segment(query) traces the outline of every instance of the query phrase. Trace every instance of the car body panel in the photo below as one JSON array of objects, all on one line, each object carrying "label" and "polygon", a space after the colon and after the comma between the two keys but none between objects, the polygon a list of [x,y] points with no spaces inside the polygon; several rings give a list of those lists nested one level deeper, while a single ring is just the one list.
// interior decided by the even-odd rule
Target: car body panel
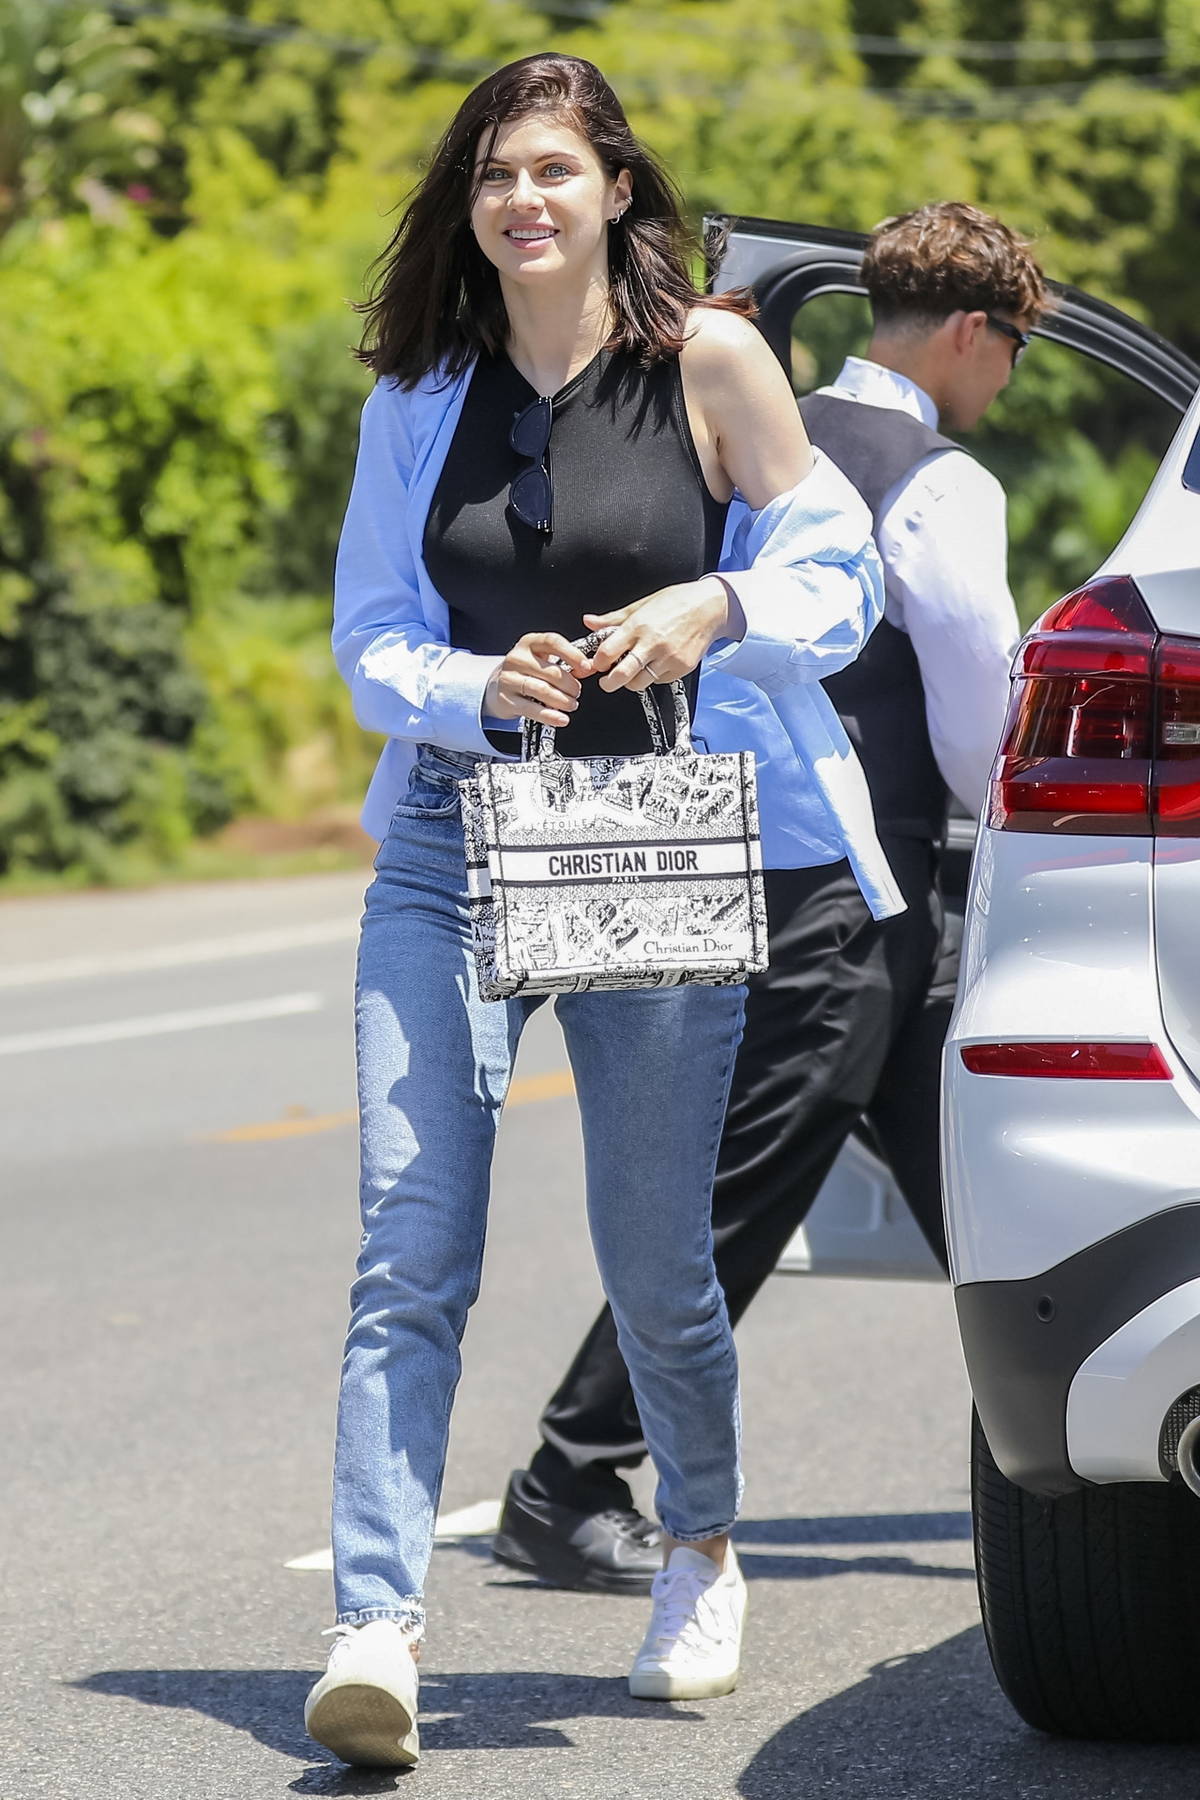
[{"label": "car body panel", "polygon": [[[1133,573],[1140,593],[1160,631],[1174,635],[1200,637],[1200,491],[1187,485],[1187,475],[1200,453],[1200,394],[1192,404],[1151,485],[1134,521],[1099,573]],[[1200,839],[1160,837],[1154,843],[1154,920],[1161,1009],[1170,1042],[1193,1074],[1200,1076]]]},{"label": "car body panel", "polygon": [[[1055,841],[1044,834],[983,830],[979,837],[967,909],[959,995],[944,1058],[942,1155],[952,1273],[956,1282],[1023,1280],[1160,1209],[1200,1199],[1200,1088],[1165,1044],[1153,924],[1153,839],[1070,837]],[[966,1044],[1062,1039],[1151,1041],[1165,1047],[1174,1074],[1170,1081],[1134,1082],[973,1075],[961,1063]]]},{"label": "car body panel", "polygon": [[1070,1386],[1066,1410],[1067,1454],[1076,1475],[1094,1482],[1162,1480],[1162,1421],[1179,1397],[1195,1386],[1200,1375],[1200,1279],[1192,1279],[1158,1298],[1134,1315],[1084,1360]]},{"label": "car body panel", "polygon": [[1084,1247],[1169,1207],[1200,1202],[1200,1110],[1194,1096],[1173,1082],[1073,1081],[981,1076],[962,1071],[955,1046],[947,1050],[946,1124],[942,1143],[951,1270],[955,1284],[1027,1280],[1057,1265]]},{"label": "car body panel", "polygon": [[957,1042],[1038,1037],[1139,1038],[1157,1035],[1160,1024],[1152,936],[1152,839],[995,831],[985,827],[979,833],[967,903],[958,999],[950,1037]]},{"label": "car body panel", "polygon": [[1158,628],[1165,633],[1200,636],[1200,492],[1185,485],[1185,472],[1200,450],[1200,395],[1196,393],[1131,525],[1095,574],[1099,578],[1112,574],[1132,575]]},{"label": "car body panel", "polygon": [[[987,828],[980,833],[966,918],[960,990],[943,1064],[943,1175],[956,1302],[971,1381],[997,1462],[1009,1479],[1047,1496],[1068,1491],[1071,1485],[1168,1479],[1167,1422],[1200,1415],[1200,910],[1200,838],[1182,836],[1083,836]],[[1096,576],[1130,576],[1159,632],[1200,638],[1200,495],[1184,486],[1200,426],[1200,396],[1194,398],[1133,521]],[[1171,1078],[1143,1081],[1013,1078],[971,1075],[959,1054],[965,1042],[1038,1040],[1153,1042],[1163,1054]],[[1060,1331],[1065,1290],[1070,1333]]]},{"label": "car body panel", "polygon": [[[1009,1480],[1045,1497],[1077,1490],[1083,1478],[1070,1462],[1067,1419],[1071,1387],[1087,1360],[1128,1324],[1166,1295],[1200,1278],[1200,1203],[1168,1207],[1087,1244],[1053,1267],[1028,1278],[967,1282],[953,1290],[960,1335],[980,1421],[997,1465]],[[1158,1410],[1159,1388],[1149,1426],[1175,1442],[1193,1407],[1200,1413],[1200,1389],[1184,1388],[1181,1407],[1171,1397],[1169,1422]],[[1121,1481],[1127,1447],[1121,1434],[1114,1435],[1112,1462],[1104,1462],[1104,1437],[1088,1441],[1091,1479]],[[1115,1381],[1137,1369],[1141,1356],[1108,1365]],[[1147,1479],[1164,1473],[1151,1468]],[[1153,1351],[1143,1340],[1143,1355]]]},{"label": "car body panel", "polygon": [[1171,1044],[1192,1074],[1200,1080],[1200,840],[1189,838],[1161,838],[1154,840],[1154,919],[1160,1004],[1166,1033]]}]

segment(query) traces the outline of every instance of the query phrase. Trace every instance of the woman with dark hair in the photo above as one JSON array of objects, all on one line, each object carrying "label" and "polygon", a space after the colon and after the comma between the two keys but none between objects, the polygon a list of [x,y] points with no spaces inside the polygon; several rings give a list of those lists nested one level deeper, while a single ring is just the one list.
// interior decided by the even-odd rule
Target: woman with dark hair
[{"label": "woman with dark hair", "polygon": [[[480,1000],[471,950],[457,784],[481,759],[514,754],[522,718],[557,728],[566,755],[638,754],[648,747],[639,693],[683,677],[695,708],[701,662],[716,698],[695,717],[708,746],[758,752],[765,855],[800,863],[849,855],[877,915],[899,906],[873,832],[863,780],[817,681],[852,659],[881,612],[882,587],[866,509],[836,469],[811,453],[785,378],[739,302],[702,298],[687,273],[690,249],[675,193],[592,64],[548,53],[500,69],[464,101],[383,258],[361,356],[380,378],[364,409],[356,473],[338,554],[333,646],[363,725],[388,737],[363,818],[382,843],[363,921],[357,996],[363,1233],[341,1384],[334,1483],[335,1645],[305,1708],[310,1733],[349,1762],[400,1765],[416,1761],[417,1645],[462,1332],[480,1277],[493,1146],[517,1042],[537,999]],[[739,1504],[737,1362],[711,1255],[711,1185],[745,990],[695,985],[558,997],[583,1120],[590,1231],[655,1464],[667,1559],[629,1685],[640,1698],[710,1697],[735,1686],[746,1591],[727,1537]],[[584,630],[609,632],[590,658],[571,642]]]}]

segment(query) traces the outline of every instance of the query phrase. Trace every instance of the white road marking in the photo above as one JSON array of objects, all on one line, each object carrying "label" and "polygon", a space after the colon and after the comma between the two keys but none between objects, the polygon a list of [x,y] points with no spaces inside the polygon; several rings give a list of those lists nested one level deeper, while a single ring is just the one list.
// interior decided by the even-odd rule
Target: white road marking
[{"label": "white road marking", "polygon": [[30,1032],[0,1038],[0,1056],[73,1048],[194,1030],[246,1023],[312,1013],[322,1009],[324,1001],[321,995],[309,992],[284,995],[259,1001],[145,1016],[81,1026]]},{"label": "white road marking", "polygon": [[333,1563],[331,1547],[327,1547],[287,1561],[283,1566],[289,1569],[305,1571],[332,1571]]},{"label": "white road marking", "polygon": [[439,1513],[435,1528],[435,1539],[448,1539],[491,1535],[498,1529],[502,1502],[498,1499],[487,1499],[453,1511]]},{"label": "white road marking", "polygon": [[[500,1499],[487,1499],[453,1511],[440,1513],[437,1519],[434,1536],[436,1541],[451,1541],[468,1537],[491,1536],[498,1527],[502,1503]],[[293,1570],[326,1572],[332,1570],[332,1549],[327,1547],[290,1560],[283,1565]]]},{"label": "white road marking", "polygon": [[275,929],[134,950],[33,962],[0,969],[0,988],[7,989],[64,981],[175,968],[348,941],[358,937],[358,916],[283,929]]}]

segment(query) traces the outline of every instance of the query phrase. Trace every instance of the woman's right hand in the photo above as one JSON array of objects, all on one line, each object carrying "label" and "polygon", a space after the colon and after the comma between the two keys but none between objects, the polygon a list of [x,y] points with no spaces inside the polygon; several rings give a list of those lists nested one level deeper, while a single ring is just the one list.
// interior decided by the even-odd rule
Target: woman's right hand
[{"label": "woman's right hand", "polygon": [[593,673],[593,663],[565,637],[553,632],[527,633],[515,644],[491,678],[486,691],[483,709],[484,717],[503,719],[527,718],[547,727],[561,728],[569,724],[571,714],[577,709],[582,680]]}]

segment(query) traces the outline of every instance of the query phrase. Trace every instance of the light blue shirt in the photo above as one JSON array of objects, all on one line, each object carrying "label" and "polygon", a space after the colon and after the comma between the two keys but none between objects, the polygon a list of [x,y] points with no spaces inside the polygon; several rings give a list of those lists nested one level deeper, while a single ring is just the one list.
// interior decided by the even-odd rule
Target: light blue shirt
[{"label": "light blue shirt", "polygon": [[[757,761],[764,864],[768,867],[807,867],[847,857],[874,917],[883,919],[905,908],[877,838],[865,777],[820,679],[850,664],[883,614],[883,576],[865,503],[836,467],[818,452],[809,477],[756,512],[737,495],[731,503],[719,569],[737,593],[747,623],[743,638],[716,642],[701,665],[695,734],[708,750],[753,750]],[[483,701],[499,659],[451,647],[447,604],[434,588],[423,558],[423,537],[432,497],[458,421],[470,376],[469,370],[439,388],[433,376],[406,392],[385,378],[377,383],[363,410],[358,456],[336,566],[333,649],[362,726],[388,736],[361,815],[366,831],[384,837],[419,742],[496,756],[484,729]]]}]

